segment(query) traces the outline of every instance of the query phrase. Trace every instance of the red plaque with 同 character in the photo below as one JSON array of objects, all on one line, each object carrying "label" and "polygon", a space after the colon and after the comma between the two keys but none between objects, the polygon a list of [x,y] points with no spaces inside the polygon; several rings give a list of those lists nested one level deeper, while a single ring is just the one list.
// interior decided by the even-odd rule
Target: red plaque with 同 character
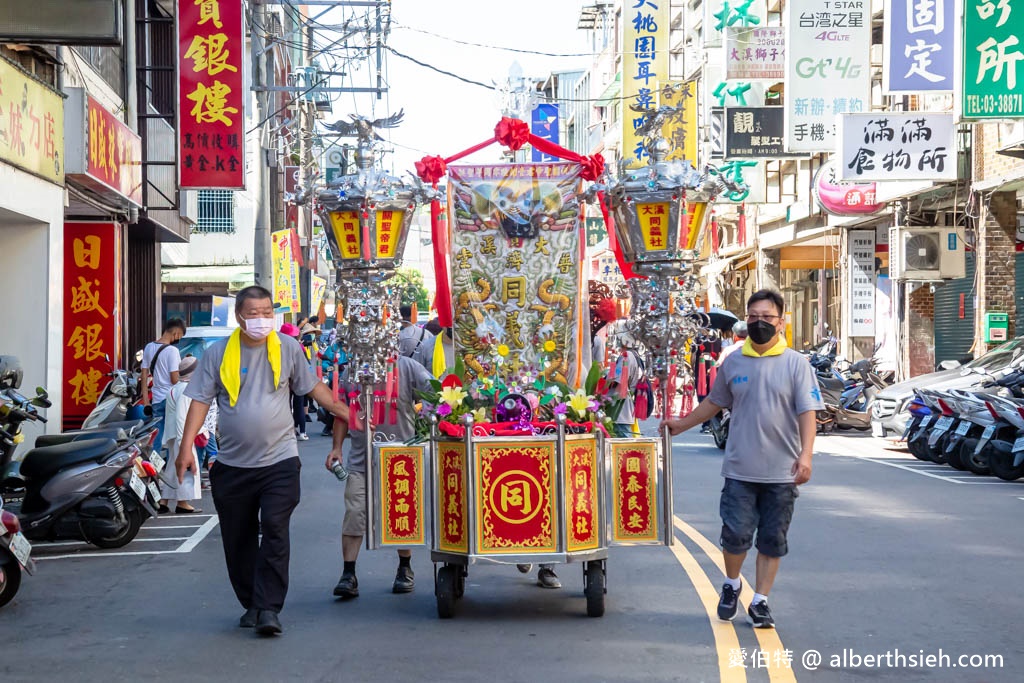
[{"label": "red plaque with \u540c character", "polygon": [[657,475],[658,447],[655,441],[642,441],[638,439],[609,440],[612,471],[612,543],[660,542],[657,502]]},{"label": "red plaque with \u540c character", "polygon": [[555,502],[554,462],[556,446],[554,441],[518,441],[483,443],[477,446],[479,480],[477,488],[477,552],[482,554],[555,552],[557,548],[557,513]]},{"label": "red plaque with \u540c character", "polygon": [[597,450],[595,438],[589,436],[579,440],[571,439],[566,442],[567,464],[567,477],[565,483],[566,518],[568,522],[568,551],[574,551],[595,549],[600,546],[598,507]]},{"label": "red plaque with \u540c character", "polygon": [[437,546],[439,550],[448,552],[467,553],[468,549],[466,473],[466,451],[464,443],[442,443],[438,447],[438,486],[437,513],[439,517]]},{"label": "red plaque with \u540c character", "polygon": [[424,476],[424,448],[420,446],[403,446],[383,446],[379,447],[381,524],[380,546],[406,547],[426,544],[426,526],[424,510],[425,491]]}]

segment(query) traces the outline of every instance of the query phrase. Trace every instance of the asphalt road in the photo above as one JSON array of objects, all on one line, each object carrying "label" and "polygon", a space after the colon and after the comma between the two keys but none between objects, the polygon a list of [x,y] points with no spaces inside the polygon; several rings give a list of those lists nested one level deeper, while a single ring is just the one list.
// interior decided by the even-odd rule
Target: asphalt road
[{"label": "asphalt road", "polygon": [[[837,435],[820,439],[813,479],[801,492],[790,537],[791,555],[785,559],[770,601],[779,627],[776,632],[755,631],[740,619],[731,625],[711,618],[722,577],[717,550],[720,454],[706,435],[690,434],[675,440],[677,543],[673,548],[614,548],[609,561],[607,611],[603,619],[586,618],[580,565],[559,567],[564,589],[546,592],[512,567],[473,567],[455,619],[442,621],[436,617],[428,552],[414,553],[418,590],[406,596],[389,593],[397,559],[389,552],[363,552],[358,565],[361,598],[338,602],[330,594],[340,572],[341,485],[321,466],[329,442],[315,435],[303,445],[303,501],[293,518],[291,590],[283,615],[284,636],[263,640],[235,625],[241,611],[229,589],[215,517],[167,516],[147,524],[139,539],[117,553],[77,545],[35,547],[40,571],[25,580],[17,600],[0,611],[0,681],[106,681],[111,680],[252,681],[770,681],[814,680],[1019,681],[1024,675],[1024,659],[1014,617],[1024,610],[1024,598],[1016,583],[1024,555],[1024,483],[1009,484],[920,463],[899,452],[885,452],[870,438]],[[986,668],[951,667],[961,655],[1002,656]],[[910,657],[932,654],[941,668],[921,668]],[[883,655],[879,664],[855,660],[866,655]],[[753,579],[752,557],[743,574]]]}]

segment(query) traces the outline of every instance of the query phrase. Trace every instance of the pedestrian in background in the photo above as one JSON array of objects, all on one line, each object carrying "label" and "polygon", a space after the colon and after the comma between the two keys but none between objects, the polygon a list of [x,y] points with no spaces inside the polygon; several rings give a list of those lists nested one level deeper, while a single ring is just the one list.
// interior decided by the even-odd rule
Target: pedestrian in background
[{"label": "pedestrian in background", "polygon": [[717,362],[720,367],[725,359],[732,354],[742,349],[748,335],[747,323],[743,321],[738,321],[732,326],[732,331],[734,342],[722,350]]},{"label": "pedestrian in background", "polygon": [[429,344],[435,336],[422,327],[416,325],[412,318],[412,305],[401,305],[400,310],[402,321],[398,341],[400,355],[412,358],[416,358],[421,348]]},{"label": "pedestrian in background", "polygon": [[[182,359],[179,368],[179,382],[172,387],[167,398],[166,425],[163,434],[163,446],[168,452],[167,472],[174,471],[183,436],[187,412],[192,399],[185,395],[185,390],[194,370],[198,365],[198,360],[190,355]],[[169,503],[175,501],[175,514],[191,514],[203,511],[192,506],[191,501],[202,499],[200,472],[187,472],[183,481],[175,489],[162,480],[160,486],[162,498],[159,504],[159,510],[161,514],[170,512]],[[205,422],[196,439],[208,438],[210,428]],[[193,444],[193,453],[197,452]]]},{"label": "pedestrian in background", "polygon": [[673,436],[710,419],[723,408],[731,409],[730,431],[722,467],[725,483],[719,503],[723,523],[721,537],[726,574],[718,608],[719,619],[730,620],[736,616],[742,585],[739,577],[743,562],[756,537],[757,556],[755,593],[748,610],[748,620],[757,628],[774,628],[774,621],[767,602],[782,557],[788,553],[787,535],[800,485],[810,480],[816,424],[815,413],[824,408],[813,370],[804,356],[788,348],[782,335],[784,307],[783,295],[771,290],[758,290],[747,300],[747,338],[739,352],[731,354],[722,365],[710,395],[688,417],[662,422]]},{"label": "pedestrian in background", "polygon": [[201,428],[211,404],[217,403],[220,439],[218,459],[210,472],[213,499],[218,515],[228,574],[235,594],[245,611],[238,626],[253,628],[262,636],[282,633],[279,617],[287,593],[290,550],[290,518],[300,499],[300,463],[293,424],[291,393],[308,394],[343,420],[348,418],[347,405],[336,403],[330,391],[317,378],[297,341],[276,333],[272,294],[260,286],[249,286],[236,294],[235,313],[239,326],[230,337],[207,348],[185,393],[191,400],[175,470],[181,483],[188,471],[198,471],[191,445]]},{"label": "pedestrian in background", "polygon": [[[345,488],[345,513],[342,525],[343,572],[333,592],[336,597],[351,599],[359,596],[356,562],[367,526],[366,511],[366,473],[368,453],[364,429],[366,418],[365,411],[360,410],[360,415],[350,421],[337,419],[333,431],[333,446],[324,465],[330,472],[336,463],[342,463],[344,438],[351,433],[347,468],[349,473]],[[397,381],[398,391],[395,407],[397,414],[394,424],[377,425],[378,433],[385,433],[391,441],[405,442],[415,438],[415,407],[417,392],[427,392],[431,390],[430,382],[433,378],[420,364],[404,356],[397,358]],[[407,593],[414,590],[414,573],[411,566],[411,550],[398,550],[399,563],[392,589],[394,593]],[[350,385],[346,391],[359,391],[358,386]],[[393,411],[389,405],[387,412]]]},{"label": "pedestrian in background", "polygon": [[[306,407],[307,399],[305,394],[292,393],[292,401],[293,419],[297,439],[304,441],[308,441],[308,436],[306,432]],[[299,342],[300,330],[297,326],[290,323],[284,323],[280,329],[281,334],[289,337]],[[305,350],[303,352],[305,356]],[[306,356],[308,362],[308,356]]]},{"label": "pedestrian in background", "polygon": [[[153,416],[159,419],[155,444],[162,444],[164,426],[166,411],[166,400],[171,388],[179,379],[180,354],[176,346],[188,330],[184,322],[181,318],[172,318],[165,323],[161,336],[144,347],[141,368],[142,401],[144,406],[151,406]],[[152,377],[152,396],[147,388]]]}]

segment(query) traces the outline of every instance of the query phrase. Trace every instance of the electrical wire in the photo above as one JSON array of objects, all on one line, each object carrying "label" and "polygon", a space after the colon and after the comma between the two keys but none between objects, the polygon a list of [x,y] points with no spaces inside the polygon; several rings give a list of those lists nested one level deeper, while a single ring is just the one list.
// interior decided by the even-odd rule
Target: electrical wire
[{"label": "electrical wire", "polygon": [[502,46],[481,44],[463,40],[404,25],[398,22],[392,22],[396,29],[402,29],[430,36],[461,45],[499,50],[522,54],[526,54],[549,57],[598,57],[602,53],[594,53],[590,52],[582,53],[555,53],[522,49]]},{"label": "electrical wire", "polygon": [[421,61],[406,54],[402,53],[390,46],[384,44],[383,48],[399,57],[412,62],[420,66],[453,78],[471,85],[475,85],[490,90],[498,90],[494,85],[490,85],[470,79]]}]

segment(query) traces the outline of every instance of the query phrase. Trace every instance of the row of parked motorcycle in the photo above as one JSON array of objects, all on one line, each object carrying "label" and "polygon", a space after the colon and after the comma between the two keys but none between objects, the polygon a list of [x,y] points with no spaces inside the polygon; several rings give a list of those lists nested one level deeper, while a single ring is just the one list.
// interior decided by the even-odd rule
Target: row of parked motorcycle
[{"label": "row of parked motorcycle", "polygon": [[[808,350],[806,354],[815,374],[824,407],[816,416],[818,434],[827,434],[837,430],[867,431],[871,429],[871,407],[877,393],[892,383],[892,373],[878,373],[876,362],[871,358],[852,363],[836,358],[837,341],[829,338],[819,346]],[[727,443],[730,417],[728,409],[711,419],[710,430],[717,448],[724,449]]]},{"label": "row of parked motorcycle", "polygon": [[986,376],[977,390],[950,389],[946,391],[917,389],[909,406],[912,417],[903,436],[911,453],[919,459],[947,465],[958,470],[966,470],[978,475],[993,475],[1003,480],[1012,481],[1024,477],[1024,370],[1011,367],[993,374],[976,370]]},{"label": "row of parked motorcycle", "polygon": [[137,399],[138,390],[130,373],[113,369],[103,396],[81,429],[36,437],[34,447],[17,460],[14,456],[18,445],[24,441],[23,424],[47,421],[38,411],[51,405],[46,391],[40,387],[32,398],[19,393],[23,373],[16,357],[0,355],[0,607],[8,603],[18,591],[23,572],[33,573],[32,542],[65,540],[82,541],[103,548],[119,548],[133,540],[148,517],[156,517],[160,494],[158,483],[165,463],[153,447],[158,432],[156,419],[128,420],[128,409]]}]

